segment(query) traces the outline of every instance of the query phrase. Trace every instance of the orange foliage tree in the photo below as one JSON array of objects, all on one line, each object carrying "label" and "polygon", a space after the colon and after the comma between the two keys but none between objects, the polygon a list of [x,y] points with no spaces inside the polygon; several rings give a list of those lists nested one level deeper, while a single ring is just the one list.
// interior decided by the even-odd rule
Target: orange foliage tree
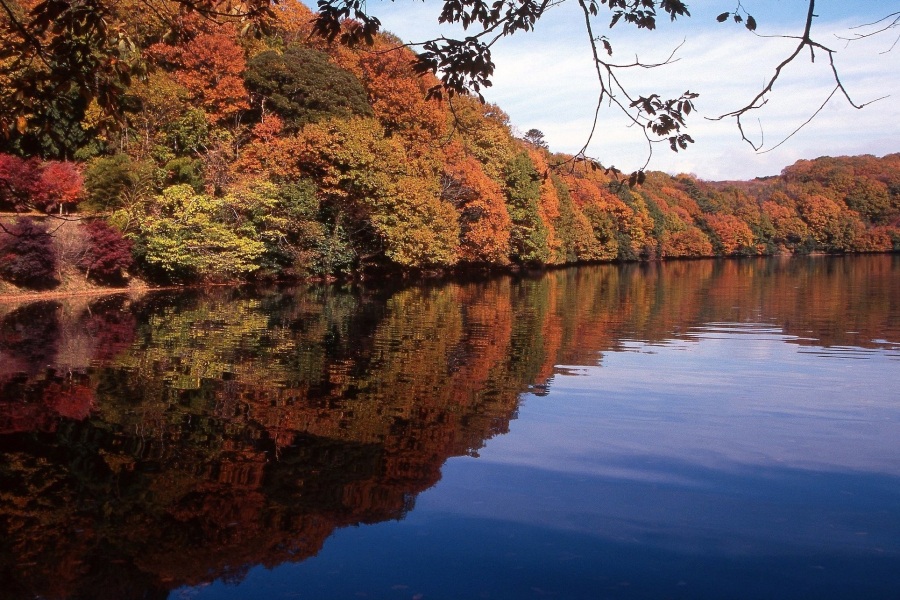
[{"label": "orange foliage tree", "polygon": [[450,116],[449,111],[441,100],[427,98],[427,90],[438,82],[432,77],[419,76],[413,69],[415,55],[406,48],[390,49],[400,47],[400,41],[389,36],[379,36],[374,47],[360,56],[359,61],[363,83],[368,93],[370,103],[375,114],[388,136],[398,135],[406,139],[409,150],[419,153],[425,152],[431,144],[447,135]]},{"label": "orange foliage tree", "polygon": [[811,235],[815,241],[826,249],[835,249],[842,248],[853,239],[853,231],[849,222],[851,217],[848,210],[826,196],[818,194],[800,196],[797,202],[799,213],[807,224]]},{"label": "orange foliage tree", "polygon": [[714,235],[720,253],[724,255],[746,254],[755,252],[754,247],[754,236],[747,223],[732,215],[726,214],[713,214],[706,217],[707,223]]},{"label": "orange foliage tree", "polygon": [[322,201],[337,214],[348,219],[358,240],[360,257],[365,260],[382,254],[399,265],[416,267],[455,264],[460,229],[456,211],[451,204],[441,199],[438,179],[410,168],[403,147],[394,140],[386,138],[379,124],[371,118],[356,118],[349,120],[334,119],[306,126],[297,134],[295,160],[301,172],[316,179],[319,184]]},{"label": "orange foliage tree", "polygon": [[180,44],[155,43],[146,50],[147,56],[170,71],[174,79],[188,90],[191,101],[203,108],[211,123],[223,123],[232,120],[241,112],[249,108],[248,95],[245,89],[242,76],[246,66],[244,50],[237,42],[237,31],[231,23],[216,24],[199,22],[196,17],[187,21],[187,33],[192,34],[189,40]]},{"label": "orange foliage tree", "polygon": [[460,232],[459,252],[461,261],[478,262],[504,264],[508,261],[511,221],[500,186],[485,174],[480,163],[471,156],[466,155],[459,143],[450,145],[445,151],[446,158],[444,174],[441,179],[441,197],[455,206],[459,214]]}]

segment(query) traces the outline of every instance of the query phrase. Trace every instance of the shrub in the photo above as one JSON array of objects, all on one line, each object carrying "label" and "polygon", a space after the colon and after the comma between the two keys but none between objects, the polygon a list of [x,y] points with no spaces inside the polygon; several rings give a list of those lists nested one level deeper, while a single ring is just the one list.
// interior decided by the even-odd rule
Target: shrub
[{"label": "shrub", "polygon": [[39,224],[30,218],[23,217],[19,219],[0,236],[0,276],[15,283],[32,287],[49,287],[57,283],[55,278],[56,258],[51,238],[45,226]]},{"label": "shrub", "polygon": [[266,249],[252,225],[242,220],[236,209],[225,199],[197,193],[189,186],[183,184],[167,188],[154,200],[153,213],[141,219],[139,232],[135,237],[139,255],[151,269],[159,269],[168,279],[185,281],[194,280],[220,281],[257,270],[258,264]]},{"label": "shrub", "polygon": [[93,207],[99,209],[109,209],[119,206],[121,202],[121,197],[132,184],[132,175],[133,167],[130,159],[127,155],[120,154],[110,157],[99,158],[92,162],[85,174],[85,187],[87,192],[88,200]]},{"label": "shrub", "polygon": [[85,226],[87,237],[86,247],[78,262],[78,267],[85,271],[86,278],[91,277],[104,282],[112,282],[121,281],[133,262],[131,251],[132,243],[123,237],[120,231],[108,225],[105,221],[97,220],[91,222]]}]

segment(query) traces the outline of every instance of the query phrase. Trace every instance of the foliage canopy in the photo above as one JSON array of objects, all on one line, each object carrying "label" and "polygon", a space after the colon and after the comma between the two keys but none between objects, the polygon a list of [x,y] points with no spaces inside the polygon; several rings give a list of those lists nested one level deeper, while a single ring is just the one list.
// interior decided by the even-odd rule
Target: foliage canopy
[{"label": "foliage canopy", "polygon": [[262,52],[249,61],[245,75],[245,83],[248,90],[256,99],[258,108],[264,115],[267,110],[279,115],[288,129],[297,130],[304,124],[318,121],[330,116],[347,117],[354,115],[368,116],[372,114],[363,86],[353,74],[335,65],[326,53],[310,48],[292,45],[280,53],[272,49]]}]

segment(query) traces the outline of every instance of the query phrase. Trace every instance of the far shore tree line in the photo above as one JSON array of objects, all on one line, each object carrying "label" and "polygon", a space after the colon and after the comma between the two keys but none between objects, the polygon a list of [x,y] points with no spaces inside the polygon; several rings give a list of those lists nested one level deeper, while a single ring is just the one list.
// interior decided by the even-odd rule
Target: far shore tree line
[{"label": "far shore tree line", "polygon": [[[96,283],[122,284],[131,272],[156,282],[202,282],[348,275],[374,269],[444,269],[469,266],[558,265],[581,262],[822,252],[882,252],[900,249],[900,154],[802,160],[775,177],[745,182],[711,183],[689,175],[642,174],[642,185],[628,187],[593,162],[551,152],[539,130],[518,134],[500,108],[464,94],[441,98],[427,97],[439,80],[415,70],[415,55],[389,34],[377,34],[371,46],[351,47],[312,34],[314,14],[298,2],[277,5],[272,29],[260,37],[242,35],[236,22],[180,13],[175,23],[125,0],[115,10],[136,46],[124,50],[137,56],[147,71],[121,91],[123,111],[116,123],[95,99],[64,88],[49,96],[0,141],[0,212],[17,213],[0,217],[0,279],[28,287],[52,287],[72,268]],[[39,80],[48,63],[6,61],[1,76]],[[11,100],[0,93],[0,107]]]}]

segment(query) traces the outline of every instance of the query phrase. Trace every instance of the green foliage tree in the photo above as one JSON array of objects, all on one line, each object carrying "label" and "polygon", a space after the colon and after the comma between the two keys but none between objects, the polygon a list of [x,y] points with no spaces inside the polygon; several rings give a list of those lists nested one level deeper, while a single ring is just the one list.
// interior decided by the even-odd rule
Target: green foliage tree
[{"label": "green foliage tree", "polygon": [[[91,136],[82,124],[88,104],[85,98],[71,91],[66,91],[47,98],[45,103],[38,105],[28,121],[29,127],[21,132],[5,136],[0,131],[0,151],[7,151],[26,156],[39,156],[47,159],[70,160],[78,155],[80,150],[91,143]],[[0,108],[3,108],[2,93],[0,93]]]},{"label": "green foliage tree", "polygon": [[[613,260],[620,257],[620,242],[624,237],[619,228],[614,217],[610,212],[602,210],[593,204],[585,208],[584,213],[588,220],[593,238],[583,241],[583,248],[590,249],[591,260]],[[631,246],[626,243],[622,246]]]},{"label": "green foliage tree", "polygon": [[315,122],[331,116],[348,118],[354,115],[367,116],[373,115],[364,88],[356,76],[334,64],[326,53],[313,49],[292,44],[281,53],[271,49],[258,54],[249,61],[245,75],[245,85],[253,96],[261,113],[272,111],[281,117],[287,129],[295,130],[307,123]]},{"label": "green foliage tree", "polygon": [[163,168],[166,174],[166,185],[188,184],[197,192],[201,192],[205,185],[205,180],[203,170],[203,163],[200,159],[185,157],[179,157],[171,160],[166,163]]},{"label": "green foliage tree", "polygon": [[888,186],[880,181],[868,178],[859,178],[854,181],[853,185],[844,199],[848,207],[862,215],[869,223],[882,224],[887,223],[900,212],[900,203],[892,203]]},{"label": "green foliage tree", "polygon": [[260,259],[260,266],[262,270],[273,275],[331,275],[347,272],[354,262],[355,257],[346,234],[341,226],[324,214],[316,194],[316,187],[311,181],[303,179],[296,182],[279,184],[262,180],[254,180],[230,190],[225,199],[253,228],[265,247],[265,252]]},{"label": "green foliage tree", "polygon": [[546,263],[550,256],[548,244],[548,230],[539,213],[540,189],[539,175],[526,152],[520,152],[506,165],[505,174],[508,198],[508,210],[513,224],[510,237],[510,245],[511,259],[518,262],[533,263]]},{"label": "green foliage tree", "polygon": [[543,132],[538,129],[532,128],[527,131],[523,136],[523,140],[537,148],[549,149],[549,146],[545,140]]},{"label": "green foliage tree", "polygon": [[258,239],[258,233],[252,224],[235,217],[235,208],[224,199],[196,193],[189,185],[178,185],[167,188],[157,197],[152,209],[141,221],[136,236],[141,249],[142,259],[147,263],[160,269],[172,279],[226,280],[258,269],[260,259],[266,251],[265,244]]},{"label": "green foliage tree", "polygon": [[133,160],[127,154],[116,154],[108,157],[98,157],[90,162],[84,174],[84,183],[87,207],[96,210],[111,210],[122,207],[128,204],[132,196],[142,196],[154,190],[160,178],[160,173],[155,166],[147,162]]},{"label": "green foliage tree", "polygon": [[[563,180],[556,174],[551,174],[551,182],[554,187],[559,203],[559,216],[555,219],[553,224],[560,242],[560,246],[557,252],[556,262],[561,264],[575,262],[579,260],[594,260],[586,256],[592,253],[581,244],[589,238],[589,225],[583,215],[579,214],[572,200],[568,189]],[[586,224],[588,229],[583,229]]]},{"label": "green foliage tree", "polygon": [[190,108],[181,116],[165,126],[166,146],[178,156],[193,156],[199,153],[208,145],[210,136],[209,120],[205,112],[199,108]]}]

